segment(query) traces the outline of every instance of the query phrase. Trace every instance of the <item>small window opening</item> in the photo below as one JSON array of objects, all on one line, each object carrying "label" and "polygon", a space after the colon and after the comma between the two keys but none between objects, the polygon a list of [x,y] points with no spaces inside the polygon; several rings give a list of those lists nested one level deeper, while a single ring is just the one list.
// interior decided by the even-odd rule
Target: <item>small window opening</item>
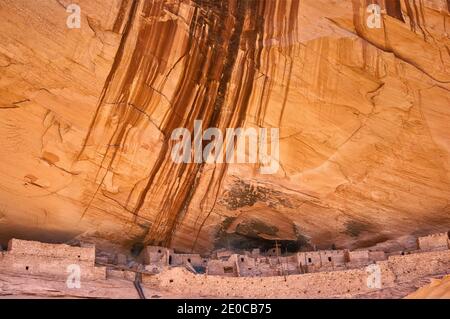
[{"label": "small window opening", "polygon": [[233,273],[234,271],[233,267],[224,267],[224,273]]}]

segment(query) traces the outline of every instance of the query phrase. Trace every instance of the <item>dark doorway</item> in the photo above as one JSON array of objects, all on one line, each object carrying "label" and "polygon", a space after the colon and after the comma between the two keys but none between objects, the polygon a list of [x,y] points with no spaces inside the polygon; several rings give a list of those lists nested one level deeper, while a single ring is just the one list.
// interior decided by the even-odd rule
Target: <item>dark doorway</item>
[{"label": "dark doorway", "polygon": [[234,273],[234,268],[232,267],[225,266],[224,269],[224,273]]}]

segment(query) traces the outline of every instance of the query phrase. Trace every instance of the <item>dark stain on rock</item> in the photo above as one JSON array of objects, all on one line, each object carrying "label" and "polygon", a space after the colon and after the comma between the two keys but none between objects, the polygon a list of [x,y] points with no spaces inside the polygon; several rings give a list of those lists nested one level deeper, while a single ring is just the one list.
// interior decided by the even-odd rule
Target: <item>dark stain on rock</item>
[{"label": "dark stain on rock", "polygon": [[144,244],[140,242],[137,242],[133,244],[130,250],[131,255],[135,257],[139,256],[142,251],[144,248]]},{"label": "dark stain on rock", "polygon": [[226,191],[223,197],[219,202],[225,205],[230,210],[235,210],[244,207],[252,207],[256,202],[261,202],[272,208],[275,208],[280,206],[293,208],[286,195],[281,192],[260,186],[256,185],[252,185],[241,180],[237,180],[228,191]]},{"label": "dark stain on rock", "polygon": [[58,156],[52,153],[45,151],[44,151],[42,155],[42,159],[47,162],[47,163],[52,164],[59,162],[59,160],[60,160]]},{"label": "dark stain on rock", "polygon": [[277,227],[268,225],[260,221],[253,220],[249,222],[239,224],[236,228],[236,231],[231,233],[227,232],[227,230],[236,219],[233,217],[227,217],[219,227],[214,245],[214,249],[218,249],[225,248],[234,251],[240,251],[245,250],[249,251],[255,248],[259,248],[263,252],[275,247],[276,243],[280,247],[282,252],[296,252],[310,246],[308,239],[295,228],[296,240],[272,240],[260,237],[261,234],[276,236],[278,229]]},{"label": "dark stain on rock", "polygon": [[[77,157],[78,160],[89,160],[91,152],[100,152],[104,155],[94,160],[96,165],[107,169],[94,171],[89,177],[98,185],[90,191],[81,219],[85,216],[101,194],[100,188],[106,177],[106,171],[114,171],[119,164],[124,149],[115,146],[125,145],[131,128],[141,128],[143,121],[151,120],[152,115],[159,114],[159,101],[164,98],[170,105],[157,126],[163,137],[163,142],[149,173],[140,185],[143,176],[138,177],[125,202],[121,203],[123,214],[130,214],[135,224],[141,219],[152,217],[152,227],[140,233],[140,241],[151,244],[161,241],[169,247],[177,226],[182,223],[202,175],[204,163],[188,163],[176,164],[170,158],[173,145],[170,136],[174,129],[182,127],[192,131],[194,120],[203,120],[205,127],[217,127],[223,130],[233,127],[242,127],[247,113],[253,86],[261,64],[261,52],[264,46],[264,39],[272,39],[275,35],[272,29],[265,33],[265,17],[272,17],[276,13],[279,21],[286,19],[288,29],[285,34],[291,34],[298,14],[287,15],[288,11],[298,13],[298,0],[278,7],[273,1],[235,0],[192,0],[194,8],[186,35],[185,54],[175,64],[180,63],[181,71],[175,83],[172,96],[168,97],[161,93],[168,78],[167,70],[169,53],[179,39],[176,35],[180,31],[178,23],[171,19],[165,19],[168,10],[177,15],[182,9],[180,3],[175,2],[170,4],[165,1],[144,1],[130,0],[122,3],[113,31],[123,34],[82,147]],[[228,165],[215,167],[204,198],[213,197],[216,201]],[[201,211],[203,220],[197,233],[197,237],[212,210]],[[236,74],[236,88],[230,86],[233,70],[245,70]],[[241,58],[241,52],[245,53],[245,57]]]},{"label": "dark stain on rock", "polygon": [[352,237],[358,237],[361,233],[365,231],[369,231],[372,227],[372,225],[358,221],[354,220],[350,220],[352,221],[347,221],[345,224],[345,229],[344,233]]},{"label": "dark stain on rock", "polygon": [[248,221],[245,221],[236,226],[236,231],[234,231],[238,234],[249,237],[253,237],[257,238],[258,237],[262,234],[272,236],[277,236],[278,230],[279,229],[275,226],[271,226],[264,223],[258,220],[252,220]]},{"label": "dark stain on rock", "polygon": [[386,10],[388,15],[404,23],[405,23],[405,21],[403,17],[402,12],[400,0],[389,0],[391,1],[386,1]]}]

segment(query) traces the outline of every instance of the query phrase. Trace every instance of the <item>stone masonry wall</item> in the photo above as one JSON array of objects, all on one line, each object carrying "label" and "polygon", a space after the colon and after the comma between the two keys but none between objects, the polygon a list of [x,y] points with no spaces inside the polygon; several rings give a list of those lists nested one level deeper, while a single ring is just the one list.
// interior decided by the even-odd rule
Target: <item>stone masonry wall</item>
[{"label": "stone masonry wall", "polygon": [[158,246],[146,246],[140,255],[143,260],[144,264],[149,265],[153,264],[164,265],[168,265],[169,263],[169,256],[174,253],[173,252],[172,250],[162,247]]},{"label": "stone masonry wall", "polygon": [[36,242],[13,239],[9,243],[7,252],[3,252],[3,256],[0,260],[0,271],[4,272],[24,274],[35,276],[43,276],[51,278],[66,279],[69,274],[68,266],[73,265],[79,265],[81,280],[100,280],[106,278],[106,267],[95,267],[95,247],[74,247],[66,245],[56,244],[48,244]]},{"label": "stone masonry wall", "polygon": [[17,239],[10,239],[8,246],[8,254],[21,255],[38,256],[56,258],[65,258],[74,259],[87,262],[94,264],[95,260],[95,247],[76,247],[63,244],[51,244],[32,241],[21,240]]},{"label": "stone masonry wall", "polygon": [[392,272],[395,276],[397,282],[406,282],[415,278],[428,276],[438,274],[443,274],[450,273],[450,250],[446,250],[444,251],[437,251],[422,253],[412,254],[401,256],[390,256],[387,261],[383,261],[376,263],[381,265],[385,264]]},{"label": "stone masonry wall", "polygon": [[[367,283],[370,273],[364,266],[363,268],[328,272],[310,273],[299,275],[264,277],[230,277],[199,275],[195,275],[181,268],[174,268],[154,276],[143,276],[144,283],[175,293],[193,296],[226,297],[253,298],[310,298],[349,297],[359,294],[371,292],[378,288],[370,288]],[[402,256],[394,256],[385,261],[376,262],[381,275],[381,288],[391,287],[396,284],[431,275],[450,273],[450,250],[445,251],[427,252]]]},{"label": "stone masonry wall", "polygon": [[172,261],[171,265],[176,266],[185,265],[183,264],[189,263],[194,266],[199,267],[206,267],[207,263],[207,259],[202,258],[199,254],[173,254],[172,257]]},{"label": "stone masonry wall", "polygon": [[315,273],[299,275],[264,277],[228,277],[199,275],[195,275],[181,268],[173,268],[168,271],[154,276],[144,276],[143,280],[145,284],[169,291],[172,293],[193,296],[218,297],[263,298],[290,298],[323,297],[338,296],[347,294],[350,295],[358,293],[369,292],[366,282],[367,272],[361,269],[323,273]]},{"label": "stone masonry wall", "polygon": [[436,234],[432,234],[424,237],[419,237],[418,240],[418,245],[421,250],[426,250],[443,249],[447,249],[449,248],[448,243],[448,237],[447,233],[440,233]]}]

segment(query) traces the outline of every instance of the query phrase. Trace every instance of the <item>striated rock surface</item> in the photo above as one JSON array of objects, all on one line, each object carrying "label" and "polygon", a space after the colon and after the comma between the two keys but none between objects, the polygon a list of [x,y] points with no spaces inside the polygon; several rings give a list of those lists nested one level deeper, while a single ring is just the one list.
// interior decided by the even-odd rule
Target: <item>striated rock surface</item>
[{"label": "striated rock surface", "polygon": [[427,285],[410,294],[405,298],[410,299],[450,299],[450,276],[446,276],[441,279],[433,279],[430,284]]},{"label": "striated rock surface", "polygon": [[[305,245],[348,247],[370,246],[405,235],[450,229],[450,96],[449,7],[445,0],[378,1],[382,9],[381,28],[368,28],[367,1],[291,0],[152,0],[78,0],[81,11],[81,29],[69,29],[66,24],[68,0],[0,0],[0,240],[4,242],[11,237],[57,241],[77,239],[116,243],[129,247],[144,243],[168,245],[183,251],[206,251],[219,247],[239,248],[271,245],[275,239],[295,250]],[[173,130],[182,127],[193,130],[194,120],[203,120],[203,128],[280,127],[280,170],[275,174],[261,175],[256,164],[175,164],[171,159]]]}]

